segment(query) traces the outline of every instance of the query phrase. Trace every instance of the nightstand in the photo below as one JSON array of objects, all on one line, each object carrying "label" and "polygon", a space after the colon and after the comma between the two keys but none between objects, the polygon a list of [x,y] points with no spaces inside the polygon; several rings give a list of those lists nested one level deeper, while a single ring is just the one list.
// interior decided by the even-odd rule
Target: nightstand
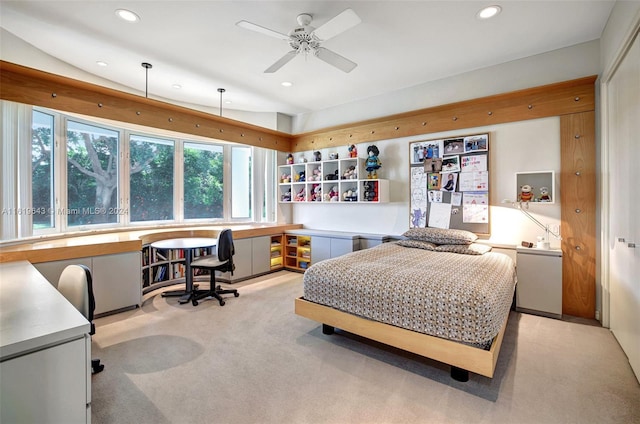
[{"label": "nightstand", "polygon": [[516,262],[517,271],[516,304],[516,310],[555,318],[562,318],[562,251],[558,249],[547,250],[532,248],[517,247]]}]

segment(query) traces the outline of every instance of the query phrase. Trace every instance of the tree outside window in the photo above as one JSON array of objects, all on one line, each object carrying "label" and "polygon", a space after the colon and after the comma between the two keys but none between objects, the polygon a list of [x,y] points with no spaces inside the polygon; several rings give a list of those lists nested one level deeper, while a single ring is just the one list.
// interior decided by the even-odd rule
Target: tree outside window
[{"label": "tree outside window", "polygon": [[130,140],[130,201],[131,211],[130,218],[131,222],[173,220],[174,166],[174,141],[135,135],[131,135]]},{"label": "tree outside window", "polygon": [[118,210],[118,184],[119,132],[73,121],[68,121],[67,128],[67,207],[66,212],[68,226],[79,226],[112,223],[118,222],[120,216],[124,211]]},{"label": "tree outside window", "polygon": [[54,139],[54,116],[33,110],[32,127],[31,165],[32,179],[32,191],[31,195],[33,208],[32,212],[32,226],[33,230],[39,230],[55,227],[54,179]]},{"label": "tree outside window", "polygon": [[224,158],[222,146],[196,143],[190,143],[184,142],[184,175],[183,179],[184,189],[184,219],[202,219],[206,218],[219,219],[224,218],[223,197],[223,180]]}]

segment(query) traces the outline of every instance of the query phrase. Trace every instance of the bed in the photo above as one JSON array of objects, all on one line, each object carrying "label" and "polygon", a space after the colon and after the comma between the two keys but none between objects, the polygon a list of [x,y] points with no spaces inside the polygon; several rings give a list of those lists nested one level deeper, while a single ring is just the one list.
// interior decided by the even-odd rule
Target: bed
[{"label": "bed", "polygon": [[316,263],[306,270],[303,278],[304,288],[303,296],[295,300],[295,313],[323,324],[323,333],[330,334],[337,328],[451,365],[451,376],[457,380],[466,381],[470,372],[489,377],[493,377],[513,298],[516,280],[515,265],[512,259],[505,254],[491,252],[491,247],[476,243],[477,235],[466,231],[425,228],[414,228],[406,232],[403,239]]}]

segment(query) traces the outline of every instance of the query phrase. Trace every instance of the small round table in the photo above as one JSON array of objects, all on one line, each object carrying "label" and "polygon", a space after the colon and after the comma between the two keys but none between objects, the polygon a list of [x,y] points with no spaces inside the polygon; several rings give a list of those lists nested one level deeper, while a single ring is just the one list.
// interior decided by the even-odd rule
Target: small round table
[{"label": "small round table", "polygon": [[193,276],[191,268],[192,256],[193,249],[199,248],[212,247],[217,245],[217,238],[185,237],[187,238],[176,238],[157,241],[152,243],[151,246],[156,249],[177,250],[183,250],[185,254],[185,291],[163,292],[161,296],[180,296],[179,303],[183,304],[189,302],[193,291]]}]

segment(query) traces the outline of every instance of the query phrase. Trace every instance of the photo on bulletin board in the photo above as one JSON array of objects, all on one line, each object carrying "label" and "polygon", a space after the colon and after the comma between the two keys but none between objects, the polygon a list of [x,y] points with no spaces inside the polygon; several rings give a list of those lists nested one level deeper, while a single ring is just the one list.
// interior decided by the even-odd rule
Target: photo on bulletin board
[{"label": "photo on bulletin board", "polygon": [[409,227],[432,227],[463,229],[482,235],[489,235],[489,178],[490,174],[489,153],[489,133],[458,136],[442,139],[422,140],[409,143],[410,191],[410,212]]}]

